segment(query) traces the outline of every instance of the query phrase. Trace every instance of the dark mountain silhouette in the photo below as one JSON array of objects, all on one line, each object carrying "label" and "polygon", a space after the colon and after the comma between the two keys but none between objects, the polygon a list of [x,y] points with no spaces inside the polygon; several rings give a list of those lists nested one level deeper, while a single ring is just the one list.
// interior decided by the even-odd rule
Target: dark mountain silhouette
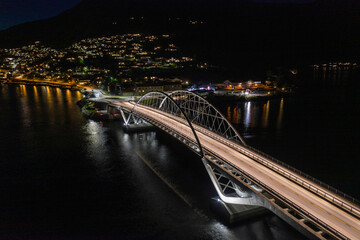
[{"label": "dark mountain silhouette", "polygon": [[[245,69],[253,65],[274,66],[281,64],[292,64],[355,59],[359,56],[360,24],[360,2],[347,0],[326,0],[312,1],[301,4],[284,3],[279,4],[242,0],[122,0],[85,0],[77,6],[55,17],[45,20],[21,24],[0,32],[0,47],[10,47],[19,46],[39,40],[47,44],[57,47],[63,47],[83,38],[109,34],[132,33],[162,33],[175,34],[177,42],[185,51],[204,59],[223,66],[229,65]],[[198,24],[191,24],[190,21],[198,21]]]}]

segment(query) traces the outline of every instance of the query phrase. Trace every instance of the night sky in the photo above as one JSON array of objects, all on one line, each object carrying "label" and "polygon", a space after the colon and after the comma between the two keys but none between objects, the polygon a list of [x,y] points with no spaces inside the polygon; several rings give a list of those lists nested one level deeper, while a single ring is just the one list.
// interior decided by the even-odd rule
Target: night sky
[{"label": "night sky", "polygon": [[[0,0],[0,30],[2,30],[21,23],[43,19],[45,19],[56,15],[78,4],[82,0]],[[251,0],[257,2],[290,2],[295,3],[308,2],[313,0]]]},{"label": "night sky", "polygon": [[2,30],[12,26],[18,24],[31,21],[48,18],[56,15],[78,4],[82,0],[0,0],[0,30]]}]

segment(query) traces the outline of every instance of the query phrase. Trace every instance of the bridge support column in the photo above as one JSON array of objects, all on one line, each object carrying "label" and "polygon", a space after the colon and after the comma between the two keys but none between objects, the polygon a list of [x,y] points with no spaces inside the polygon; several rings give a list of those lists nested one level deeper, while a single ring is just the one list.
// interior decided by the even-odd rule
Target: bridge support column
[{"label": "bridge support column", "polygon": [[[269,193],[252,182],[240,173],[224,162],[220,163],[222,168],[218,167],[218,164],[211,159],[202,158],[203,163],[217,192],[220,197],[212,199],[212,206],[214,206],[214,210],[219,213],[225,221],[232,223],[242,219],[263,213],[267,211],[271,211],[286,222],[305,235],[309,239],[326,239],[320,233],[321,228],[315,230],[306,224],[306,218],[295,213],[294,209],[289,209],[286,205],[282,206],[281,202]],[[239,181],[235,181],[237,177]]]},{"label": "bridge support column", "polygon": [[120,108],[119,109],[119,110],[123,120],[123,128],[125,132],[136,132],[140,131],[142,132],[147,131],[151,131],[155,129],[155,127],[151,124],[131,113],[124,111]]},{"label": "bridge support column", "polygon": [[229,223],[233,223],[240,220],[265,213],[267,209],[263,207],[262,201],[259,197],[246,187],[235,183],[221,172],[209,164],[207,160],[204,157],[202,160],[205,167],[216,190],[219,196],[219,197],[212,198],[211,205],[212,209],[217,213],[218,213],[223,220]]}]

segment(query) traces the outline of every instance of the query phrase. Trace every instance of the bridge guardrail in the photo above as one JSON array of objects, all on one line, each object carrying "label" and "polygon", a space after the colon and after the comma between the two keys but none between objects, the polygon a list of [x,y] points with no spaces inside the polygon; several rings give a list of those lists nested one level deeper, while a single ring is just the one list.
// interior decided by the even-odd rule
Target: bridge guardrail
[{"label": "bridge guardrail", "polygon": [[263,183],[247,173],[246,173],[229,162],[209,149],[205,150],[210,153],[225,162],[232,167],[243,174],[245,176],[251,179],[251,181],[255,182],[256,183],[265,189],[266,189],[272,193],[276,193],[277,196],[279,196],[285,201],[289,204],[302,212],[307,216],[311,218],[323,226],[344,239],[350,239],[343,234],[318,218],[289,199],[284,196],[280,193]]},{"label": "bridge guardrail", "polygon": [[291,166],[261,151],[257,149],[247,145],[246,147],[255,152],[265,157],[270,159],[278,164],[306,178],[323,187],[326,188],[340,196],[358,205],[360,205],[360,201],[357,199],[347,194],[346,194],[339,190],[315,178]]},{"label": "bridge guardrail", "polygon": [[[311,181],[348,200],[360,206],[360,201],[340,191],[335,188],[328,185],[305,173],[265,153],[264,153],[257,149],[247,145],[243,147],[240,147],[239,144],[227,139],[224,141],[223,137],[218,136],[218,134],[213,133],[206,129],[206,134],[203,128],[196,125],[193,125],[195,129],[205,134],[210,135],[225,144],[229,145],[234,148],[246,155],[249,156],[260,163],[276,171],[291,180],[300,184],[304,187],[324,198],[328,200],[359,217],[360,217],[360,210],[350,205],[339,198],[308,182],[301,179],[297,176],[290,172],[284,170],[276,165],[277,164],[281,165],[282,167],[291,171],[306,179]],[[262,156],[262,158],[248,151],[244,150],[244,147]],[[182,123],[183,119],[175,116],[171,116],[171,118],[177,121],[181,120]],[[272,163],[275,162],[276,164]]]},{"label": "bridge guardrail", "polygon": [[[295,182],[301,183],[301,185],[331,201],[339,206],[360,217],[360,210],[352,206],[340,199],[326,192],[322,189],[308,182],[301,179],[295,175],[290,172],[285,171],[266,159],[259,158],[259,157],[247,151],[240,147],[238,143],[234,143],[230,140],[225,141],[220,137],[216,136],[216,134],[211,133],[212,136],[218,138],[216,139],[220,141],[235,148],[241,152],[251,157],[262,164],[275,170],[284,176]],[[360,201],[351,196],[348,195],[335,188],[330,186],[311,176],[277,159],[250,146],[246,145],[245,147],[264,157],[269,159],[274,162],[280,165],[286,169],[290,170],[303,177],[317,184],[350,201],[360,206]]]},{"label": "bridge guardrail", "polygon": [[[290,205],[301,211],[301,212],[321,225],[344,239],[350,239],[344,235],[340,232],[318,218],[292,201],[284,196],[282,194],[258,180],[249,174],[244,172],[240,169],[229,162],[209,149],[206,149],[206,152],[210,153],[225,162],[232,167],[247,177],[251,179],[251,181],[255,182],[261,186],[265,189],[267,189],[271,192],[274,193]],[[187,139],[191,142],[193,142],[192,140],[187,137],[176,131],[172,130]],[[169,128],[169,126],[159,123],[164,127]],[[141,116],[147,118],[147,120],[151,120],[147,117],[145,116]],[[140,115],[144,115],[140,113],[138,113],[136,114]]]}]

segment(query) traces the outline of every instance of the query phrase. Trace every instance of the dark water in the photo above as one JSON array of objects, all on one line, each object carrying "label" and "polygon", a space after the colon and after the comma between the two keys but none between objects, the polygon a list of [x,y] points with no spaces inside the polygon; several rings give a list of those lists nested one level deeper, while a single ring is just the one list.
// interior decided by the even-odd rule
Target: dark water
[{"label": "dark water", "polygon": [[[271,213],[241,222],[235,226],[226,226],[216,220],[209,208],[209,198],[217,195],[199,158],[176,141],[160,132],[125,134],[118,122],[100,123],[85,119],[75,103],[82,97],[79,92],[46,87],[20,86],[0,86],[0,239],[273,239],[305,239],[299,233]],[[239,120],[233,119],[244,130],[246,141],[308,172],[312,172],[320,178],[330,176],[325,180],[339,182],[340,189],[356,195],[360,180],[354,175],[359,166],[357,152],[358,135],[350,133],[359,131],[357,122],[351,118],[340,118],[344,122],[342,134],[331,124],[338,122],[336,113],[333,120],[325,118],[326,110],[316,115],[321,121],[308,120],[304,111],[310,107],[295,98],[265,102],[238,103]],[[332,144],[338,147],[338,143],[348,151],[336,164],[337,156]],[[329,140],[317,146],[318,137],[325,133]],[[232,104],[229,110],[232,114],[237,104]],[[310,135],[308,127],[317,133]],[[347,141],[350,134],[354,141]],[[333,143],[337,138],[346,139]],[[227,107],[226,103],[223,107],[226,115]],[[325,160],[326,165],[321,167]]]},{"label": "dark water", "polygon": [[353,89],[324,89],[310,92],[306,91],[299,91],[297,95],[291,97],[261,101],[229,103],[224,103],[218,107],[223,110],[225,116],[235,125],[245,138],[247,143],[316,178],[356,198],[360,199],[360,180],[359,176],[360,162],[360,100],[357,88]]},{"label": "dark water", "polygon": [[337,63],[329,63],[318,65],[311,65],[311,73],[312,77],[309,76],[308,79],[311,79],[313,83],[320,85],[327,86],[331,85],[332,86],[345,87],[351,84],[357,84],[360,72],[359,65],[353,62],[341,62]]}]

